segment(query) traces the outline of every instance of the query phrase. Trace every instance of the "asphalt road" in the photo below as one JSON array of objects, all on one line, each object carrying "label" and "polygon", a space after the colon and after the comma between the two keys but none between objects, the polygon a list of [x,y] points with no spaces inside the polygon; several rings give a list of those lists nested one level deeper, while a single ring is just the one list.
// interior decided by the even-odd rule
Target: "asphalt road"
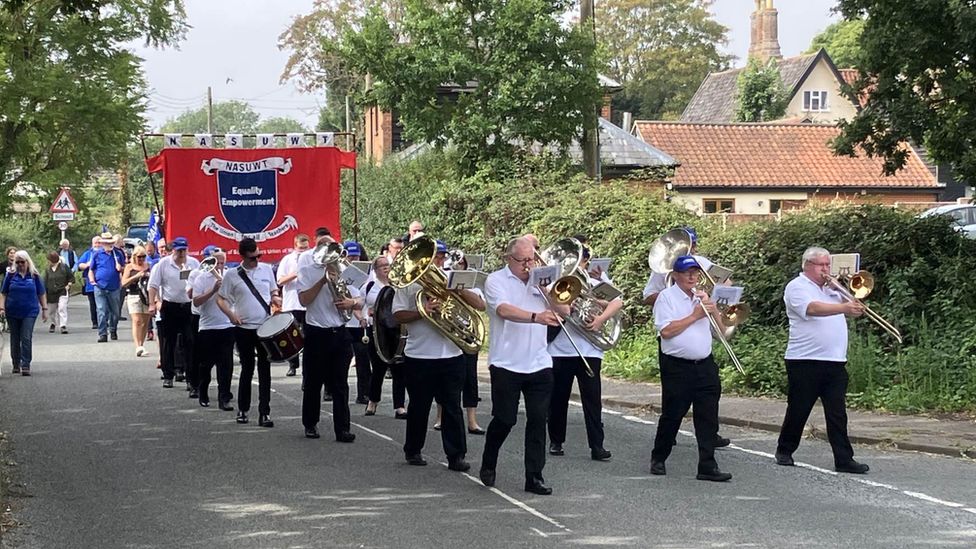
[{"label": "asphalt road", "polygon": [[[590,461],[579,407],[571,407],[566,457],[550,457],[544,475],[556,492],[547,498],[522,492],[522,432],[518,426],[502,450],[496,489],[485,488],[476,477],[484,437],[468,437],[471,476],[446,470],[438,433],[431,429],[426,450],[430,466],[413,468],[403,461],[401,447],[406,423],[393,418],[388,391],[377,416],[363,417],[361,405],[353,408],[355,444],[339,444],[331,438],[331,418],[324,413],[319,440],[304,439],[300,419],[300,378],[285,378],[285,366],[273,366],[272,429],[237,425],[231,412],[200,408],[181,388],[161,389],[154,345],[150,358],[136,358],[126,332],[118,343],[96,344],[94,332],[79,325],[84,309],[74,306],[72,334],[35,334],[34,377],[10,376],[9,356],[4,357],[0,382],[0,429],[8,432],[17,465],[12,468],[20,496],[13,498],[13,516],[24,524],[4,536],[2,546],[47,548],[254,547],[554,547],[560,545],[658,547],[863,547],[976,547],[976,463],[966,460],[857,446],[857,458],[873,466],[869,476],[834,475],[827,443],[807,439],[796,454],[799,468],[783,468],[772,463],[775,434],[723,427],[735,444],[719,453],[720,466],[735,475],[731,483],[717,484],[694,480],[696,452],[690,432],[684,432],[669,462],[666,478],[647,474],[654,416],[633,416],[611,410],[605,416],[610,463]],[[487,427],[488,400],[484,385],[480,422]]]}]

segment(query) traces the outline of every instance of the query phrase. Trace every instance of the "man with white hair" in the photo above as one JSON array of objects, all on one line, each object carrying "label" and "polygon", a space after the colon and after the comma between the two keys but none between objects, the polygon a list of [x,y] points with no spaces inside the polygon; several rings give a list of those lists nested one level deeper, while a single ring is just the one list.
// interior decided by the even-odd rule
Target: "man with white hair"
[{"label": "man with white hair", "polygon": [[89,307],[92,329],[98,329],[98,322],[96,301],[95,299],[94,288],[89,278],[89,271],[92,258],[99,249],[100,236],[94,236],[91,241],[91,247],[82,254],[78,260],[77,267],[81,272],[83,281],[83,294],[86,295],[89,301]]},{"label": "man with white hair", "polygon": [[73,249],[71,249],[69,240],[65,238],[60,241],[58,253],[63,263],[70,271],[74,272],[77,262],[77,258]]},{"label": "man with white hair", "polygon": [[423,235],[424,227],[423,223],[418,220],[415,220],[410,223],[408,230],[409,240],[411,241],[418,237]]},{"label": "man with white hair", "polygon": [[825,248],[809,247],[802,256],[802,272],[786,286],[784,298],[790,328],[785,360],[788,379],[788,395],[787,408],[775,454],[776,463],[785,466],[794,466],[792,454],[798,448],[805,425],[813,406],[819,397],[823,405],[828,439],[833,452],[836,471],[859,474],[867,473],[870,466],[855,461],[847,430],[846,395],[849,379],[846,371],[848,338],[846,316],[857,317],[865,313],[863,303],[847,300],[829,284],[831,262],[829,253]]}]

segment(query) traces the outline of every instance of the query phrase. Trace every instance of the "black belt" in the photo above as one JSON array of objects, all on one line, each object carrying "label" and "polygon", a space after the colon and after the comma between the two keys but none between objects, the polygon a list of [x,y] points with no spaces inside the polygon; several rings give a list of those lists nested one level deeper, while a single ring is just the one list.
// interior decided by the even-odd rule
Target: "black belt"
[{"label": "black belt", "polygon": [[335,327],[324,328],[319,326],[311,325],[313,324],[308,324],[307,326],[315,330],[338,334],[341,330],[344,331],[346,327],[345,326]]},{"label": "black belt", "polygon": [[692,360],[674,356],[672,355],[664,354],[663,356],[667,357],[670,360],[678,363],[692,365],[698,365],[711,360],[713,358],[711,354],[701,359]]}]

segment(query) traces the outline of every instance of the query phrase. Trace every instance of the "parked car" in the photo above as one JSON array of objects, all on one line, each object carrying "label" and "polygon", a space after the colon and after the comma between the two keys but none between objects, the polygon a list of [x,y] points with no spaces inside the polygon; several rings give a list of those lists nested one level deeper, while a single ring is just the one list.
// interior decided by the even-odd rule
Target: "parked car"
[{"label": "parked car", "polygon": [[957,204],[935,207],[924,212],[918,217],[928,217],[940,215],[950,217],[953,226],[956,230],[961,232],[968,238],[976,239],[976,205]]},{"label": "parked car", "polygon": [[134,224],[128,227],[126,234],[123,239],[123,242],[126,253],[130,255],[135,246],[145,243],[148,239],[148,233],[149,225],[144,223],[142,224]]}]

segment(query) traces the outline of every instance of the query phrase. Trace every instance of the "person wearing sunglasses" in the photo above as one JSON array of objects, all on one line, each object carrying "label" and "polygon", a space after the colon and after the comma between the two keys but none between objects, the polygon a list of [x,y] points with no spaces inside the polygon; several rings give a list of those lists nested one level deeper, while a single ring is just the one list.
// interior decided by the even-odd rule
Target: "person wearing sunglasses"
[{"label": "person wearing sunglasses", "polygon": [[142,246],[136,246],[133,250],[129,263],[125,266],[122,277],[122,286],[125,291],[127,308],[132,318],[132,332],[136,356],[141,357],[146,354],[145,343],[150,317],[149,312],[148,283],[150,272],[147,250]]},{"label": "person wearing sunglasses", "polygon": [[0,290],[0,316],[6,317],[10,334],[10,351],[14,374],[31,375],[32,345],[33,328],[39,312],[43,322],[47,320],[47,307],[46,292],[40,276],[28,253],[23,250],[15,251],[13,260],[14,270],[6,275]]}]

